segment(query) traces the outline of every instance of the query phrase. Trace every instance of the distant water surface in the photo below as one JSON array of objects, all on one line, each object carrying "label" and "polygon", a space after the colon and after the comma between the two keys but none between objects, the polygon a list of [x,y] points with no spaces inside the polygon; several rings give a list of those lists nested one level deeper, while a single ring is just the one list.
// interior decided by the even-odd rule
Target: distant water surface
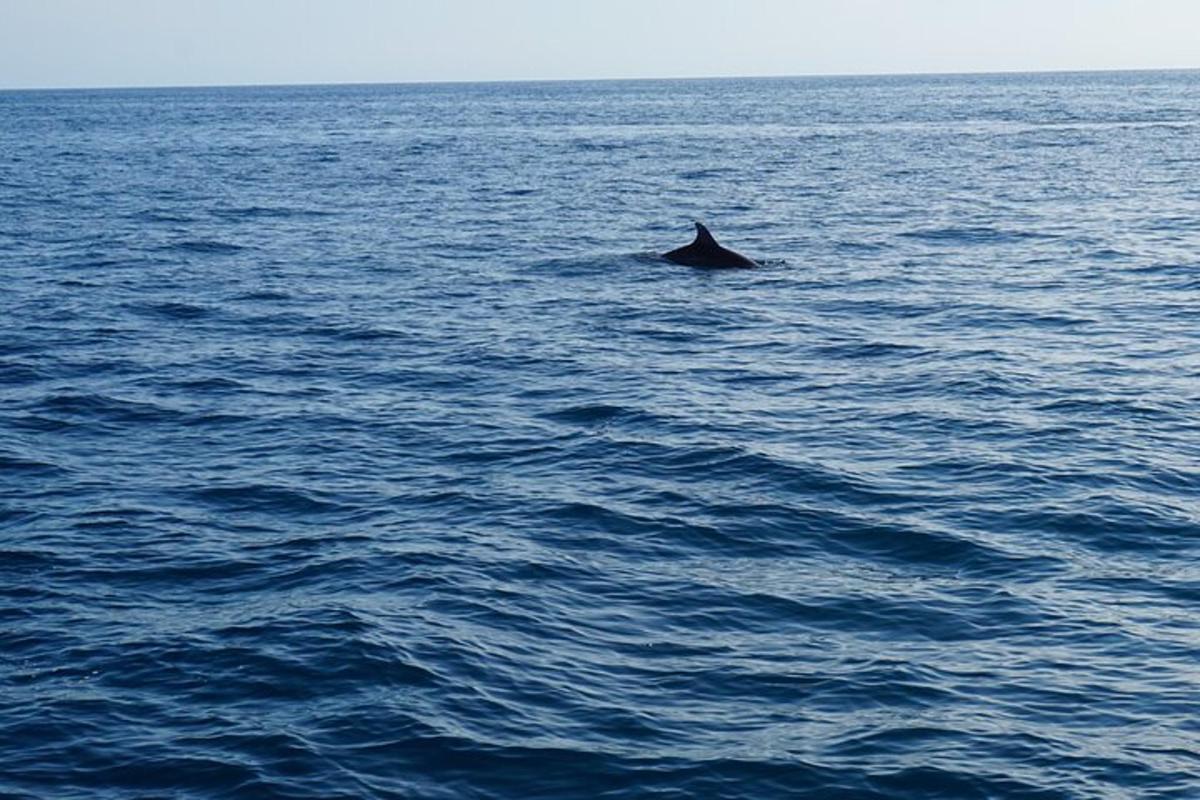
[{"label": "distant water surface", "polygon": [[[1038,798],[1200,798],[1200,72],[0,93],[0,796],[15,798]],[[726,273],[677,267],[653,255],[689,242],[694,218],[766,267]]]}]

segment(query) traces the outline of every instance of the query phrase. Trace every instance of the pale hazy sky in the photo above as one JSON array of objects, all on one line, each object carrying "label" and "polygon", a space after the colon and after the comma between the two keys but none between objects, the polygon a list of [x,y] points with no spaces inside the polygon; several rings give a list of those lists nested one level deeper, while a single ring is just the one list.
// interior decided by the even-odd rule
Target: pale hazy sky
[{"label": "pale hazy sky", "polygon": [[421,0],[0,0],[0,88],[589,78],[1169,68],[1200,68],[1200,0]]}]

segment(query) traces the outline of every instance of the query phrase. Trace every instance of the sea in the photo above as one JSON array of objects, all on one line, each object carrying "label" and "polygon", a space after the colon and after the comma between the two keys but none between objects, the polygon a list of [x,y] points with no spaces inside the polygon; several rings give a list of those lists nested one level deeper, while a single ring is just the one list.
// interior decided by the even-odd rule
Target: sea
[{"label": "sea", "polygon": [[[0,92],[0,795],[7,800],[195,800],[847,798],[1200,799],[1200,71],[37,91]],[[698,219],[759,269],[694,269],[659,256],[691,241]]]}]

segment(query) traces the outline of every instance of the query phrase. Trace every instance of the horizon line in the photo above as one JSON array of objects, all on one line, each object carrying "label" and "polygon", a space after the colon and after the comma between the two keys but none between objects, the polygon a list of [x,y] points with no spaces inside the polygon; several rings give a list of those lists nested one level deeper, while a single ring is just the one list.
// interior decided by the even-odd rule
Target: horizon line
[{"label": "horizon line", "polygon": [[654,76],[645,77],[528,78],[349,81],[314,81],[246,83],[130,84],[60,85],[0,87],[0,92],[132,91],[146,90],[270,88],[469,85],[625,82],[798,79],[815,78],[879,78],[1029,75],[1061,75],[1181,72],[1198,72],[1200,66],[1190,67],[1028,69],[920,71],[887,73],[877,72],[780,73],[766,74]]}]

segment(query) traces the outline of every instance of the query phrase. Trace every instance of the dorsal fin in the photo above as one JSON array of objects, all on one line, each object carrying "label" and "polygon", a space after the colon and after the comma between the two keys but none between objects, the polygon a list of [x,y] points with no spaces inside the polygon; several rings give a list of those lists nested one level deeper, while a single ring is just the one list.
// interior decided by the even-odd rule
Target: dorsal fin
[{"label": "dorsal fin", "polygon": [[701,223],[696,220],[695,225],[697,232],[695,244],[711,247],[716,247],[718,244],[707,228]]}]

